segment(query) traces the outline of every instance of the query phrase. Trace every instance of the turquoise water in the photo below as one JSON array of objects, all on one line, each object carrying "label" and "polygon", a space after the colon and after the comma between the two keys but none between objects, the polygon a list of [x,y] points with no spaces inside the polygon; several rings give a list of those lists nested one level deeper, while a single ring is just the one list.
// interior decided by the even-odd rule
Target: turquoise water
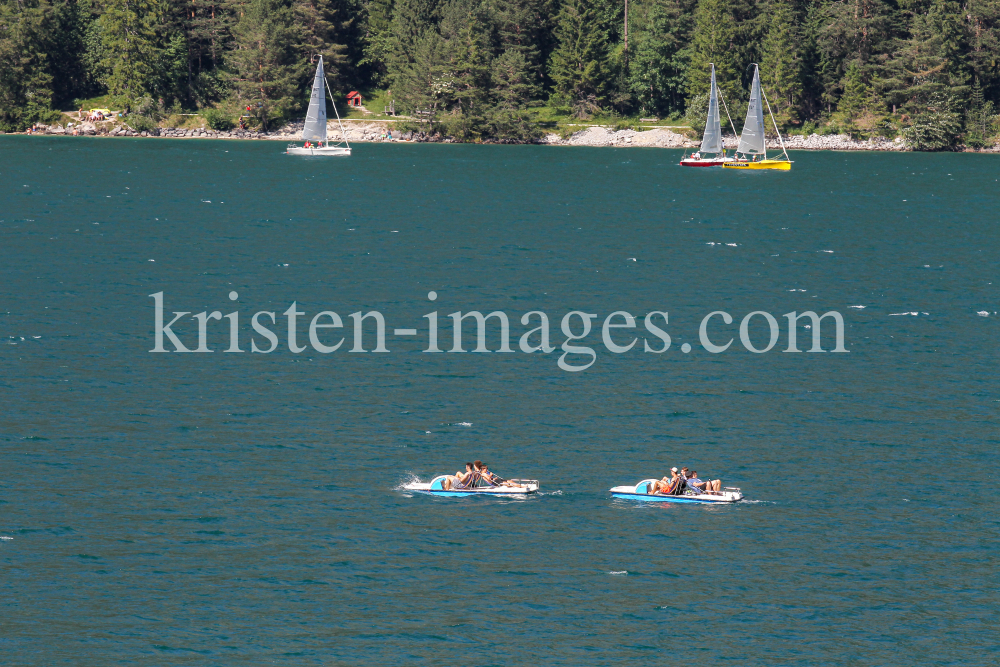
[{"label": "turquoise water", "polygon": [[[5,138],[0,143],[0,389],[0,564],[0,647],[6,664],[416,664],[434,660],[472,664],[610,664],[673,659],[767,665],[946,665],[997,662],[997,480],[998,162],[984,155],[797,153],[790,174],[676,168],[678,150],[358,145],[351,159],[295,159],[274,142]],[[558,320],[571,309],[599,315],[587,341],[598,357],[585,372],[559,370],[559,354],[427,354],[427,312],[440,313],[442,350],[452,345],[448,313],[506,311],[516,346],[523,312],[542,310],[552,318],[552,345],[563,344]],[[239,311],[243,349],[248,349],[252,313],[276,311],[281,345],[271,354],[226,354],[228,320],[209,323],[210,354],[153,354],[153,293],[164,292],[167,311]],[[646,506],[610,499],[607,488],[665,474],[671,465],[687,465],[742,489],[749,501],[730,507]],[[523,501],[431,498],[404,493],[402,483],[455,470],[478,457],[506,476],[539,478],[543,494]],[[611,354],[600,341],[602,319],[615,311],[669,311],[667,352]],[[842,312],[848,354],[787,354],[785,312]],[[294,301],[310,318],[321,309],[339,312],[347,341],[336,353],[288,352],[281,313]],[[752,310],[773,313],[782,328],[780,343],[767,354],[751,354],[739,343],[739,321]],[[351,354],[350,312],[383,312],[389,353]],[[698,341],[701,318],[717,309],[733,314],[733,325],[713,319],[711,339],[735,344],[723,354],[709,354]],[[177,335],[195,348],[198,328],[188,319]],[[768,332],[758,316],[750,339],[764,348]],[[418,328],[418,336],[394,336],[395,327]],[[498,346],[493,320],[487,345]]]}]

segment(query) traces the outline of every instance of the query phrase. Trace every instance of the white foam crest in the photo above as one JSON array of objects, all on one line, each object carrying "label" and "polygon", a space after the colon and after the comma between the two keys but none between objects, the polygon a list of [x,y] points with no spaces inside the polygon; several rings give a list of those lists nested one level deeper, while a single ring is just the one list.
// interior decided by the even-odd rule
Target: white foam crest
[{"label": "white foam crest", "polygon": [[470,427],[474,424],[471,422],[466,422],[462,421],[464,422],[459,422],[452,425],[459,426]]},{"label": "white foam crest", "polygon": [[623,570],[621,571],[609,571],[608,574],[615,576],[624,576],[628,574],[628,570]]},{"label": "white foam crest", "polygon": [[0,536],[0,540],[12,540],[15,538],[8,536]]},{"label": "white foam crest", "polygon": [[854,306],[849,306],[850,308],[857,309],[864,309],[867,307],[863,305],[852,305]]},{"label": "white foam crest", "polygon": [[419,477],[415,474],[410,472],[406,472],[406,477],[395,486],[392,490],[398,491],[405,490],[406,485],[419,482],[421,481]]},{"label": "white foam crest", "polygon": [[919,314],[918,312],[914,311],[912,312],[908,312],[894,313],[888,315],[890,316],[918,316]]},{"label": "white foam crest", "polygon": [[990,313],[987,311],[978,311],[977,314],[978,315],[982,317],[988,317]]}]

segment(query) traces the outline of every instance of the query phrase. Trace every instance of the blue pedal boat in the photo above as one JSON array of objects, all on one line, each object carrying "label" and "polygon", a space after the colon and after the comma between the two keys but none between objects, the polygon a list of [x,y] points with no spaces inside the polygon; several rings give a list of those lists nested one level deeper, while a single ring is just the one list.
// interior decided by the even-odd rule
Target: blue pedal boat
[{"label": "blue pedal boat", "polygon": [[426,494],[445,497],[488,496],[511,497],[524,497],[537,492],[539,488],[538,480],[513,479],[508,480],[513,486],[482,486],[464,489],[445,489],[443,485],[447,475],[438,475],[430,483],[420,482],[414,482],[404,485],[402,489]]},{"label": "blue pedal boat", "polygon": [[744,498],[740,488],[735,487],[724,487],[722,491],[717,494],[709,493],[696,494],[689,491],[682,495],[650,494],[649,490],[654,482],[659,481],[655,479],[646,479],[633,486],[617,486],[610,489],[612,496],[616,498],[649,502],[662,502],[712,504],[726,504],[738,502]]}]

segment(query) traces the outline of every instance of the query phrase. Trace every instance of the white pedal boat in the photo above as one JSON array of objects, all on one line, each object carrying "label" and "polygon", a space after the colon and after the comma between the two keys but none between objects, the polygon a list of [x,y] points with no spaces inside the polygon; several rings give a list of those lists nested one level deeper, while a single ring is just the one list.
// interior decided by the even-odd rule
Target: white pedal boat
[{"label": "white pedal boat", "polygon": [[428,483],[416,481],[405,485],[402,489],[431,495],[449,497],[480,496],[523,497],[537,492],[539,488],[538,480],[513,479],[509,481],[519,486],[487,486],[464,489],[451,488],[447,490],[443,488],[443,483],[447,476],[441,474]]},{"label": "white pedal boat", "polygon": [[726,487],[718,494],[712,494],[708,493],[684,495],[650,494],[648,491],[653,483],[660,480],[654,479],[646,479],[633,486],[617,486],[610,489],[612,496],[616,498],[641,501],[687,503],[714,504],[725,504],[738,502],[744,498],[740,488],[734,487]]}]

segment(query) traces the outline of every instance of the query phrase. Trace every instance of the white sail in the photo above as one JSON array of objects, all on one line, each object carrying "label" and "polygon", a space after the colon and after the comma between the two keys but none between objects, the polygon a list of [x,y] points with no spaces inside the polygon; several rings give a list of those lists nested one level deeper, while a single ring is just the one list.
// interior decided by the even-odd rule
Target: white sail
[{"label": "white sail", "polygon": [[711,73],[711,88],[708,111],[708,115],[702,143],[700,149],[701,153],[720,153],[723,151],[717,86],[714,65],[713,63]]},{"label": "white sail", "polygon": [[310,101],[301,139],[308,141],[318,141],[327,142],[327,121],[325,91],[325,79],[322,56],[320,56],[311,93]]},{"label": "white sail", "polygon": [[744,127],[742,131],[737,152],[745,155],[758,154],[766,154],[765,144],[763,110],[761,88],[758,68],[755,64],[755,69],[748,109]]}]

